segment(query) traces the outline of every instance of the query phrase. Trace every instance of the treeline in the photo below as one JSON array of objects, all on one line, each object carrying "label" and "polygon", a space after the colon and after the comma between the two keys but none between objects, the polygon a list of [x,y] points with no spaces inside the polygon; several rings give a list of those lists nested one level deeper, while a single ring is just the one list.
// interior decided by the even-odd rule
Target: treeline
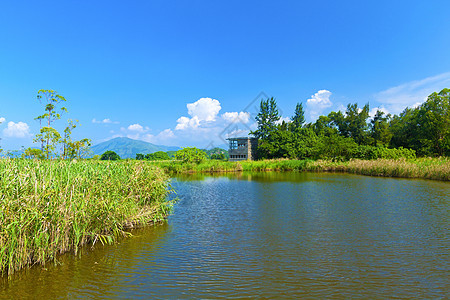
[{"label": "treeline", "polygon": [[194,147],[189,147],[175,151],[169,151],[167,152],[159,151],[152,153],[145,154],[137,153],[135,159],[137,160],[141,160],[160,161],[174,159],[186,161],[186,160],[199,161],[206,159],[221,160],[226,160],[229,158],[228,151],[217,147],[209,150],[203,149],[198,149]]},{"label": "treeline", "polygon": [[450,156],[450,89],[444,89],[438,93],[431,94],[423,104],[415,108],[407,108],[398,115],[390,115],[378,110],[373,118],[369,118],[369,105],[359,108],[357,104],[348,104],[345,113],[333,111],[326,116],[321,116],[313,123],[305,123],[304,111],[301,103],[297,104],[294,115],[288,123],[283,121],[279,125],[280,115],[274,98],[261,101],[260,110],[256,118],[258,128],[250,133],[259,139],[258,155],[260,159],[271,158],[318,159],[347,160],[351,158],[369,159],[386,158],[412,158],[416,156]]}]

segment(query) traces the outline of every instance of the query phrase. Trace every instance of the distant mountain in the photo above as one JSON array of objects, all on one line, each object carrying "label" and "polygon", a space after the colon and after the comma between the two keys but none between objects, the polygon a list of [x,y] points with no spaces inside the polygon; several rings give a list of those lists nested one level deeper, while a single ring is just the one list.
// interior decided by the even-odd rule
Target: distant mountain
[{"label": "distant mountain", "polygon": [[98,144],[91,147],[91,149],[95,155],[100,155],[109,150],[116,152],[121,158],[135,158],[136,154],[139,153],[145,154],[152,153],[159,151],[176,151],[180,149],[179,147],[175,147],[160,145],[156,145],[146,142],[132,139],[124,137],[119,137]]}]

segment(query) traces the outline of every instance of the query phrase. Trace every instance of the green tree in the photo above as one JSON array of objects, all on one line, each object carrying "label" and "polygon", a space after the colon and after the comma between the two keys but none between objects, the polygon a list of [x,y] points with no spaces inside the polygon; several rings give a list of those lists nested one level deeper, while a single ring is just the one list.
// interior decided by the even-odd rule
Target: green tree
[{"label": "green tree", "polygon": [[30,147],[30,148],[25,149],[23,154],[22,155],[23,158],[32,159],[44,159],[45,157],[41,149],[33,148]]},{"label": "green tree", "polygon": [[450,94],[450,89],[443,89],[438,93],[434,92],[428,97],[426,102],[415,108],[407,108],[399,115],[392,118],[390,124],[390,129],[393,135],[390,143],[392,147],[403,147],[415,150],[419,156],[450,156],[450,106],[449,102]]},{"label": "green tree", "polygon": [[[66,101],[66,99],[53,90],[39,90],[37,95],[37,99],[44,104],[44,109],[45,113],[35,118],[40,121],[40,132],[36,135],[35,142],[40,142],[41,146],[41,150],[45,153],[47,159],[50,159],[55,149],[58,142],[60,141],[61,137],[57,130],[52,127],[52,123],[57,120],[61,118],[61,114],[68,111],[65,107],[56,107],[61,103]],[[46,121],[46,126],[42,126],[42,121]]]},{"label": "green tree", "polygon": [[429,95],[426,102],[419,107],[418,122],[421,126],[419,128],[421,148],[427,149],[427,152],[431,154],[440,156],[445,155],[450,155],[450,89],[444,89],[437,93],[435,92]]},{"label": "green tree", "polygon": [[91,140],[86,138],[81,140],[69,142],[67,146],[67,158],[75,158],[79,159],[88,157],[92,155],[92,151],[90,148],[91,144]]},{"label": "green tree", "polygon": [[349,104],[347,108],[345,120],[346,121],[349,134],[349,136],[353,138],[356,143],[360,144],[366,144],[368,141],[368,136],[367,132],[368,126],[367,120],[369,116],[369,106],[367,103],[360,111],[356,103],[354,104]]},{"label": "green tree", "polygon": [[260,110],[256,117],[257,125],[257,130],[250,133],[256,138],[263,139],[267,138],[274,129],[275,131],[276,123],[280,118],[279,112],[277,106],[276,101],[273,97],[266,100],[261,100],[260,106]]},{"label": "green tree", "polygon": [[145,155],[141,153],[137,153],[135,159],[138,160],[144,160],[145,159]]},{"label": "green tree", "polygon": [[45,155],[46,159],[49,159],[53,157],[53,155],[57,155],[56,151],[56,147],[59,142],[60,142],[61,138],[61,137],[58,131],[52,127],[48,127],[46,126],[41,128],[39,133],[35,136],[34,142],[45,141],[43,145],[43,149],[42,150]]},{"label": "green tree", "polygon": [[197,163],[207,159],[207,156],[205,152],[197,148],[193,147],[188,147],[177,151],[175,154],[176,159],[185,162],[197,162]]},{"label": "green tree", "polygon": [[312,128],[317,135],[323,135],[328,136],[333,135],[338,133],[338,130],[334,124],[333,120],[328,116],[319,116],[315,123],[311,124],[306,127]]},{"label": "green tree", "polygon": [[298,128],[302,128],[305,121],[304,112],[302,103],[297,103],[295,110],[294,115],[292,118],[292,122],[291,124],[292,128],[294,131],[298,129]]},{"label": "green tree", "polygon": [[62,159],[65,159],[69,157],[69,152],[70,144],[73,143],[71,136],[73,129],[75,129],[77,126],[78,120],[73,120],[69,119],[68,122],[68,124],[64,130],[64,136],[61,141],[63,145]]},{"label": "green tree", "polygon": [[170,160],[170,159],[169,155],[165,152],[161,151],[157,151],[152,154],[152,160]]},{"label": "green tree", "polygon": [[222,153],[215,153],[211,154],[210,159],[215,160],[225,160],[226,158],[225,154],[221,152]]},{"label": "green tree", "polygon": [[119,160],[121,159],[119,155],[115,152],[110,150],[105,152],[101,155],[100,160]]},{"label": "green tree", "polygon": [[396,148],[400,147],[409,148],[417,150],[420,148],[419,143],[419,139],[418,132],[419,128],[418,123],[418,110],[411,108],[406,108],[398,115],[393,116],[390,122],[390,130],[393,135],[390,142],[390,146]]},{"label": "green tree", "polygon": [[373,119],[371,120],[370,125],[371,129],[370,131],[374,146],[387,146],[392,138],[392,134],[389,128],[389,122],[391,115],[389,114],[385,116],[384,112],[377,110],[375,115]]},{"label": "green tree", "polygon": [[336,112],[331,112],[328,116],[334,125],[338,128],[341,135],[345,137],[349,137],[353,138],[356,143],[361,144],[367,144],[369,141],[368,137],[369,137],[367,130],[368,130],[368,125],[367,120],[369,116],[369,105],[367,104],[361,109],[359,109],[357,103],[353,104],[348,104],[347,109],[345,115],[340,111]]}]

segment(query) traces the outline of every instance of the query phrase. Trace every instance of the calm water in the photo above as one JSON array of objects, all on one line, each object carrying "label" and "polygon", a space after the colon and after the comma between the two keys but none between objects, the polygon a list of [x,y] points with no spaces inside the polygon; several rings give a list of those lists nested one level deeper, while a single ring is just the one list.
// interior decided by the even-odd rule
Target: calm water
[{"label": "calm water", "polygon": [[443,182],[379,178],[339,174],[283,173],[260,173],[223,177],[179,177],[173,184],[180,198],[167,224],[135,231],[133,238],[122,240],[119,245],[87,247],[83,249],[80,257],[64,254],[57,265],[36,266],[18,273],[9,280],[2,278],[0,282],[0,298],[156,298],[295,298],[308,296],[314,298],[449,298],[449,220],[450,184]]}]

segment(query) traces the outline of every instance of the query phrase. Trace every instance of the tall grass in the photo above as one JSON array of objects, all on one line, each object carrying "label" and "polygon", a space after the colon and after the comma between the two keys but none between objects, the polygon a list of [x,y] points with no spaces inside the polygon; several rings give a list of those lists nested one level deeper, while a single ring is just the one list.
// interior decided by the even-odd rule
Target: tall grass
[{"label": "tall grass", "polygon": [[234,162],[209,160],[198,163],[184,163],[180,161],[150,162],[160,167],[170,174],[189,173],[201,172],[202,173],[225,172],[256,171],[289,171],[344,172],[375,176],[414,178],[420,178],[449,181],[450,179],[450,158],[415,158],[409,159],[402,158],[398,159],[387,159],[365,160],[358,159],[341,162],[336,162],[329,160],[294,160],[282,159]]},{"label": "tall grass", "polygon": [[77,252],[78,247],[89,242],[111,243],[119,236],[124,235],[126,228],[154,221],[162,220],[168,212],[170,205],[166,200],[168,177],[163,171],[146,163],[129,161],[124,162],[84,161],[79,162],[26,160],[14,159],[0,159],[0,272],[9,274],[27,265],[54,260],[59,253],[70,251]]},{"label": "tall grass", "polygon": [[450,181],[450,158],[441,157],[441,158],[393,159],[361,160],[351,160],[347,162],[336,162],[320,160],[308,162],[307,171],[320,171],[343,172],[366,175],[375,176],[413,178],[420,178],[446,181]]}]

